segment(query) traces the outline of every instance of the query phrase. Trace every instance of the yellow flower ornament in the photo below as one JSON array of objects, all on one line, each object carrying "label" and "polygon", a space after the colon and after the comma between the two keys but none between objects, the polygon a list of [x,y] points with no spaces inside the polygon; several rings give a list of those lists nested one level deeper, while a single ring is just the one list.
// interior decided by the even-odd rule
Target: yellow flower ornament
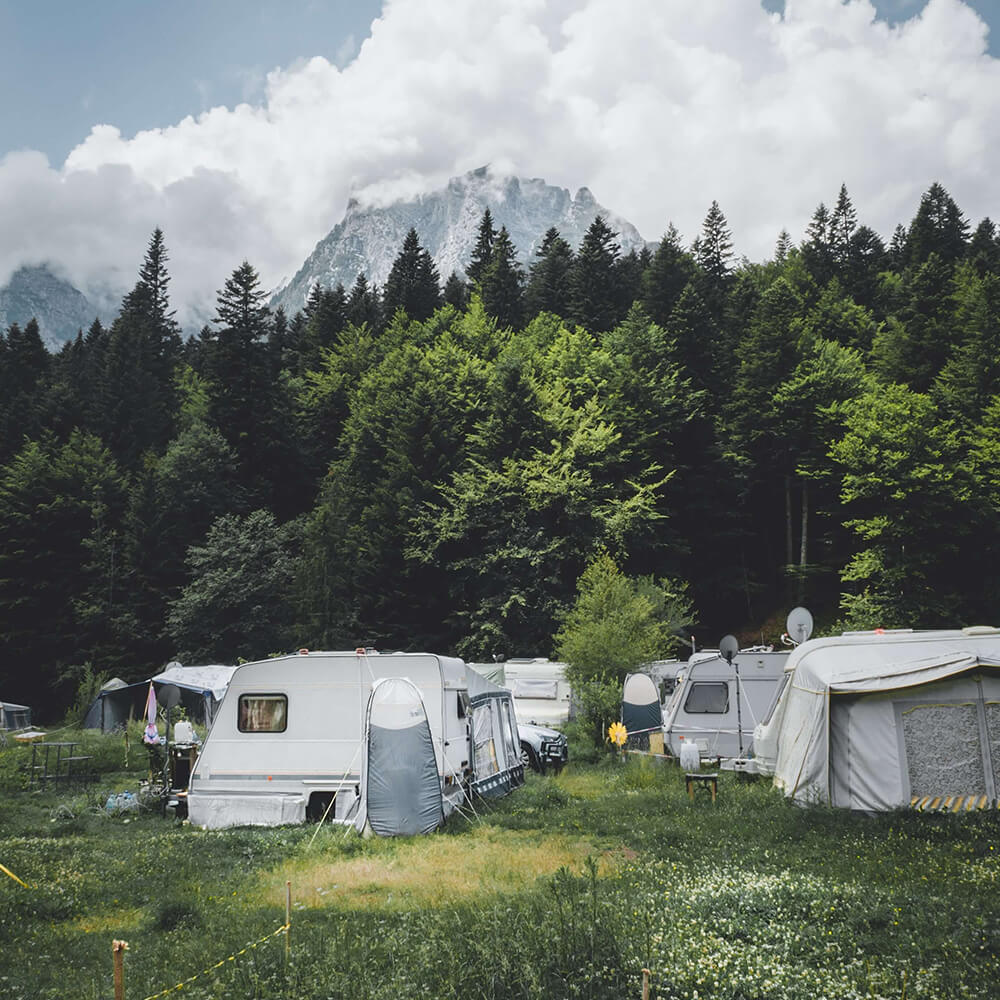
[{"label": "yellow flower ornament", "polygon": [[610,725],[608,731],[608,738],[614,744],[619,747],[624,746],[628,736],[627,730],[621,722],[615,722]]}]

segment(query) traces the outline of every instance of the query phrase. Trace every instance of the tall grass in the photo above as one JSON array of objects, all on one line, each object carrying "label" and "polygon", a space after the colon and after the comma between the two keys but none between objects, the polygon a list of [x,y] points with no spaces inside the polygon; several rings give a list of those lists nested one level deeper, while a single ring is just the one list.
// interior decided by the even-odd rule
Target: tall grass
[{"label": "tall grass", "polygon": [[568,767],[560,777],[531,777],[524,789],[482,811],[479,822],[454,816],[442,833],[407,841],[363,840],[338,828],[292,828],[205,832],[145,813],[129,818],[95,813],[55,820],[61,797],[6,791],[0,816],[0,861],[31,884],[27,891],[5,877],[0,887],[0,995],[15,1000],[110,996],[110,940],[126,937],[128,997],[148,996],[216,963],[284,922],[284,880],[293,883],[292,961],[286,965],[278,937],[190,983],[178,996],[199,998],[466,998],[639,997],[640,969],[653,970],[653,997],[800,1000],[828,997],[902,997],[913,998],[994,997],[1000,974],[1000,874],[995,813],[957,817],[901,813],[871,818],[791,807],[764,783],[742,784],[723,774],[716,805],[703,795],[691,803],[678,770],[630,762]]}]

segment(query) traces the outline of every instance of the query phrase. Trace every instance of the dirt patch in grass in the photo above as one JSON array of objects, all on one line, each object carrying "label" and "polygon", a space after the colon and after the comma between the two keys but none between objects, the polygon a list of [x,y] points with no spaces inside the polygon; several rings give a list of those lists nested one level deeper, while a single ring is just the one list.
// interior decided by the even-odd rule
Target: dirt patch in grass
[{"label": "dirt patch in grass", "polygon": [[588,855],[598,857],[600,874],[616,871],[626,860],[624,849],[610,850],[584,838],[547,835],[544,839],[535,833],[481,827],[462,837],[431,836],[402,841],[373,843],[366,853],[337,859],[318,852],[291,859],[263,878],[261,889],[268,904],[284,904],[285,882],[290,881],[296,906],[404,910],[443,905],[489,894],[508,894],[530,887],[539,877],[551,875],[564,866],[578,873]]},{"label": "dirt patch in grass", "polygon": [[69,930],[85,933],[98,933],[111,934],[119,936],[125,932],[134,930],[140,926],[144,918],[144,910],[137,908],[133,908],[104,912],[97,912],[82,916],[71,922]]}]

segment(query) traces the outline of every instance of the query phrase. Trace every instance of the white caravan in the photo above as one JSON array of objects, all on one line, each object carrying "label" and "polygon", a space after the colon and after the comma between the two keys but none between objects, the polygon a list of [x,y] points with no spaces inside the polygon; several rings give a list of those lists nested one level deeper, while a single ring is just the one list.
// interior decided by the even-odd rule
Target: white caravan
[{"label": "white caravan", "polygon": [[[430,732],[424,743],[433,749],[433,765],[439,777],[442,817],[463,803],[468,791],[510,790],[524,779],[508,693],[490,684],[485,692],[479,684],[472,706],[465,664],[461,659],[422,653],[381,654],[360,650],[348,652],[306,652],[240,665],[235,671],[193,771],[186,800],[191,823],[208,828],[293,823],[324,816],[343,823],[357,822],[363,793],[362,780],[379,780],[373,768],[407,766],[402,758],[396,764],[374,753],[373,736],[401,730],[401,709],[385,709],[394,720],[386,727],[372,726],[372,695],[380,680],[404,678],[410,685],[396,689],[393,704],[406,697],[416,698],[410,709],[416,733]],[[426,726],[416,724],[425,716]]]},{"label": "white caravan", "polygon": [[496,684],[509,690],[513,696],[516,715],[518,723],[557,728],[573,716],[572,692],[565,675],[566,664],[538,657],[534,658],[518,658],[490,663],[471,663],[470,667]]},{"label": "white caravan", "polygon": [[802,804],[818,803],[871,812],[911,806],[958,809],[981,807],[1000,798],[1000,628],[979,627],[944,631],[880,630],[805,641],[792,652],[786,665],[783,692],[769,718],[760,726],[755,741],[758,771],[770,775],[788,797]]},{"label": "white caravan", "polygon": [[680,757],[683,742],[695,742],[702,757],[734,758],[747,755],[752,748],[754,728],[767,714],[776,697],[789,652],[750,648],[736,653],[730,665],[717,650],[705,650],[695,653],[689,658],[686,668],[677,675],[676,685],[663,713],[664,745],[670,754]]}]

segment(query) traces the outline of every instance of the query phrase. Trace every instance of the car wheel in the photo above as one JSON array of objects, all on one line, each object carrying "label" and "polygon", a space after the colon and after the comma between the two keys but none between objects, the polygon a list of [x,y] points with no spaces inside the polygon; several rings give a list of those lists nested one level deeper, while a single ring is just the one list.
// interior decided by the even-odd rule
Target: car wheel
[{"label": "car wheel", "polygon": [[541,771],[540,765],[537,755],[532,747],[527,742],[521,742],[520,746],[521,750],[521,761],[525,768],[529,768],[537,772]]}]

